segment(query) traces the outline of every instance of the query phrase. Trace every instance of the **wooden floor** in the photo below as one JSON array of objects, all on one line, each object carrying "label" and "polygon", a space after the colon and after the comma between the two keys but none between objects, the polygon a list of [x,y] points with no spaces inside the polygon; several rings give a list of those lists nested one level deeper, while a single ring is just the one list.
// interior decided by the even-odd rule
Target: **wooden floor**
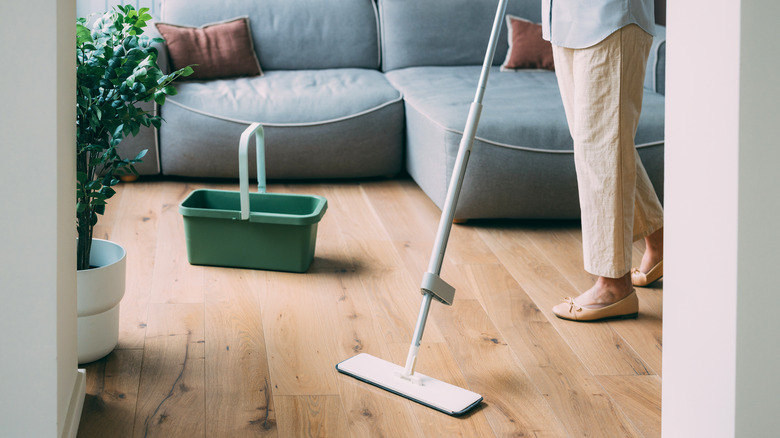
[{"label": "wooden floor", "polygon": [[[450,417],[338,373],[334,365],[362,351],[402,365],[405,359],[420,304],[419,285],[432,248],[440,212],[410,179],[342,183],[269,185],[269,192],[317,194],[328,198],[329,208],[319,225],[315,260],[307,273],[301,274],[193,266],[188,263],[179,204],[195,188],[237,189],[237,185],[154,180],[121,185],[95,235],[121,243],[127,250],[127,291],[121,305],[120,345],[106,358],[86,365],[88,386],[78,437],[449,437],[566,437],[658,437],[661,429],[662,283],[639,290],[640,318],[602,323],[573,323],[555,318],[550,309],[562,299],[591,287],[594,278],[582,270],[581,239],[578,221],[476,221],[454,226],[441,276],[457,289],[454,306],[433,304],[419,357],[418,371],[480,393],[485,401],[473,413],[461,418]],[[635,245],[634,259],[637,264],[643,247]]]}]

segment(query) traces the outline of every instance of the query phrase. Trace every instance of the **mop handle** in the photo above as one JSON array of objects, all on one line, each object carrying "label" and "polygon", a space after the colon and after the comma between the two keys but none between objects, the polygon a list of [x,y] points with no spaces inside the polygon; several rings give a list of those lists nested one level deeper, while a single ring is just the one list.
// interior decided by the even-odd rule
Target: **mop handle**
[{"label": "mop handle", "polygon": [[430,260],[428,271],[436,275],[440,274],[446,248],[454,217],[456,204],[459,197],[481,114],[483,97],[485,92],[490,71],[500,32],[507,0],[500,0],[496,14],[475,97],[470,107],[463,135],[459,145],[459,149],[444,204],[437,234]]},{"label": "mop handle", "polygon": [[[507,0],[499,0],[490,38],[484,60],[475,99],[470,106],[469,113],[448,189],[429,265],[428,271],[438,276],[440,273],[454,217],[455,209],[462,185],[468,161],[475,137],[482,109],[482,103],[505,12]],[[413,375],[416,364],[416,360],[433,296],[431,292],[425,291],[408,356],[404,373],[407,377]]]}]

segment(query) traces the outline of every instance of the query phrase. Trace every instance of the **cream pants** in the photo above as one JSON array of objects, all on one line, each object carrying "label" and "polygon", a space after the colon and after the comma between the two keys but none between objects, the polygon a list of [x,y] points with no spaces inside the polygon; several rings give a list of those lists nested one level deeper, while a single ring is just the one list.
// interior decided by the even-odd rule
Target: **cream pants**
[{"label": "cream pants", "polygon": [[583,49],[572,49],[553,46],[555,68],[571,135],[574,141],[574,154],[581,208],[584,268],[593,275],[619,279],[631,270],[633,241],[649,235],[663,226],[663,210],[635,148],[634,139],[642,106],[644,77],[652,36],[634,24],[618,30],[597,45]]}]

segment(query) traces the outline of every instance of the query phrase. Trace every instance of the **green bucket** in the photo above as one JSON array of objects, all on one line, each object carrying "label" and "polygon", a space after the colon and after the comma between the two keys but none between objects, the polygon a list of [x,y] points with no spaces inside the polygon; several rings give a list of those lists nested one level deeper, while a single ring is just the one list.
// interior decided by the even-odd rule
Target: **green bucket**
[{"label": "green bucket", "polygon": [[[262,126],[254,124],[243,133],[239,148],[240,192],[219,190],[201,189],[193,191],[181,204],[179,210],[183,217],[188,259],[190,264],[296,272],[306,272],[313,260],[316,243],[317,227],[327,208],[327,200],[322,196],[310,195],[265,193],[265,179],[263,169]],[[263,192],[248,193],[247,166],[246,154],[249,136],[254,133],[257,141],[259,190]]]}]

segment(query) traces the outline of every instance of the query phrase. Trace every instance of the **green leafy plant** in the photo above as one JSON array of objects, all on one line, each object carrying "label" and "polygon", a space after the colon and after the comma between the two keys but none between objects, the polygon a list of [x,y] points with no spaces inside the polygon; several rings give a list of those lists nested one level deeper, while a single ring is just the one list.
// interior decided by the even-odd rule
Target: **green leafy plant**
[{"label": "green leafy plant", "polygon": [[164,40],[143,35],[143,29],[152,18],[148,13],[148,8],[135,9],[129,5],[115,7],[97,19],[89,30],[86,18],[77,18],[77,201],[77,227],[78,237],[77,270],[89,269],[89,263],[93,231],[99,215],[104,213],[107,201],[115,194],[114,186],[119,183],[119,176],[125,174],[137,174],[133,164],[139,163],[147,150],[130,159],[120,157],[118,146],[127,135],[136,135],[142,127],[160,127],[161,117],[139,107],[141,103],[153,101],[162,106],[167,96],[176,94],[176,88],[170,84],[179,77],[191,75],[193,71],[189,66],[165,75],[156,63],[158,54],[153,44]]}]

